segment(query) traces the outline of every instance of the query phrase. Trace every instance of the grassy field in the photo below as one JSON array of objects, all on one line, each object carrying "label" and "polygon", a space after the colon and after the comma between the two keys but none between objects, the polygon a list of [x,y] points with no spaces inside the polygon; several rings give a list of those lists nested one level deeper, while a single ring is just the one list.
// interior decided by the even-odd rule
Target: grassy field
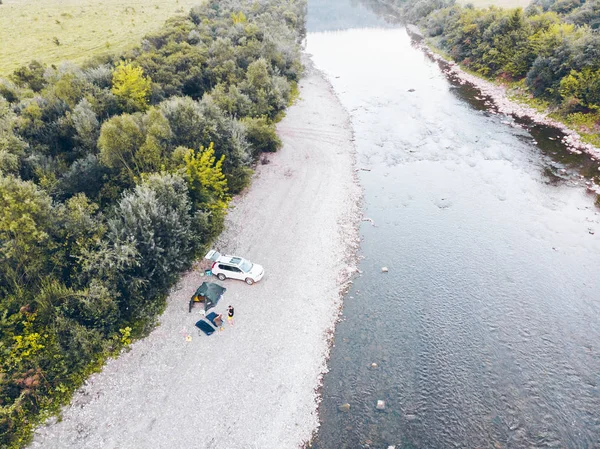
[{"label": "grassy field", "polygon": [[524,8],[530,4],[530,0],[459,0],[458,3],[465,5],[470,3],[479,8],[483,8],[494,5],[495,6],[505,8],[511,8],[520,7]]},{"label": "grassy field", "polygon": [[4,0],[0,6],[0,75],[7,75],[17,67],[36,59],[45,63],[57,63],[65,60],[79,62],[95,55],[118,52],[136,45],[145,34],[159,28],[166,19],[175,15],[187,13],[192,6],[202,2],[202,0],[10,0]]}]

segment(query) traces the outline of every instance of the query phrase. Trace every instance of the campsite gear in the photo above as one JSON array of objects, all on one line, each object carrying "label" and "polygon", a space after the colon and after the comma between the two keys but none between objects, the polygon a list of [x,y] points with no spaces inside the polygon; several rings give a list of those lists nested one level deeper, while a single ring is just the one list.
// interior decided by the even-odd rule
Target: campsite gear
[{"label": "campsite gear", "polygon": [[206,311],[216,306],[216,305],[221,298],[226,289],[215,283],[203,282],[202,284],[196,291],[190,300],[189,305],[189,311],[190,313],[195,302],[204,303],[204,310]]},{"label": "campsite gear", "polygon": [[215,330],[209,323],[204,320],[200,320],[194,325],[208,336],[215,332]]},{"label": "campsite gear", "polygon": [[211,313],[207,314],[205,318],[210,321],[215,328],[222,328],[223,322],[222,317],[219,313],[219,315],[214,312],[209,312]]}]

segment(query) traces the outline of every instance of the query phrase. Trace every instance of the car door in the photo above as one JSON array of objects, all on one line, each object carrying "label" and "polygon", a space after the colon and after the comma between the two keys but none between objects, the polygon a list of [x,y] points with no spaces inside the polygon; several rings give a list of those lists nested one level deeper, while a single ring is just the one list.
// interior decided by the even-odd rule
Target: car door
[{"label": "car door", "polygon": [[231,277],[230,273],[229,268],[227,265],[221,264],[217,264],[217,266],[216,266],[218,270],[215,270],[215,271],[217,275],[220,273],[221,273],[227,277]]},{"label": "car door", "polygon": [[244,280],[245,280],[245,273],[242,272],[242,270],[236,267],[229,267],[230,271],[230,276],[235,279]]},{"label": "car door", "polygon": [[218,252],[214,250],[210,250],[205,256],[205,259],[209,260],[212,262],[217,262],[221,256],[222,255]]}]

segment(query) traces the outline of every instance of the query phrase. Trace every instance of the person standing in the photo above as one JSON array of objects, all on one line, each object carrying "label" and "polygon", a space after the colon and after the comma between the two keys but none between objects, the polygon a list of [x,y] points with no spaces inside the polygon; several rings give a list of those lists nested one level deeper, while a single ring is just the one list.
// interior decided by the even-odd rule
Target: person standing
[{"label": "person standing", "polygon": [[230,305],[229,304],[227,311],[227,315],[228,313],[227,319],[230,325],[233,326],[234,324],[234,308]]}]

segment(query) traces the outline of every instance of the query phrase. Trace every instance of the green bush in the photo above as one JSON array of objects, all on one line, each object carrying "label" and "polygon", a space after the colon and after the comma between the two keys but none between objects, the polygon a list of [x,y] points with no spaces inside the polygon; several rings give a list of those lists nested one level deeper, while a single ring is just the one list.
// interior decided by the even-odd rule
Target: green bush
[{"label": "green bush", "polygon": [[226,177],[230,193],[235,194],[239,193],[250,184],[251,179],[253,172],[253,170],[247,167],[239,167],[231,173],[226,174]]},{"label": "green bush", "polygon": [[274,124],[270,122],[266,117],[252,118],[250,117],[243,120],[246,129],[246,133],[248,141],[251,145],[254,157],[256,157],[262,152],[275,152],[282,147],[282,143],[276,132]]}]

